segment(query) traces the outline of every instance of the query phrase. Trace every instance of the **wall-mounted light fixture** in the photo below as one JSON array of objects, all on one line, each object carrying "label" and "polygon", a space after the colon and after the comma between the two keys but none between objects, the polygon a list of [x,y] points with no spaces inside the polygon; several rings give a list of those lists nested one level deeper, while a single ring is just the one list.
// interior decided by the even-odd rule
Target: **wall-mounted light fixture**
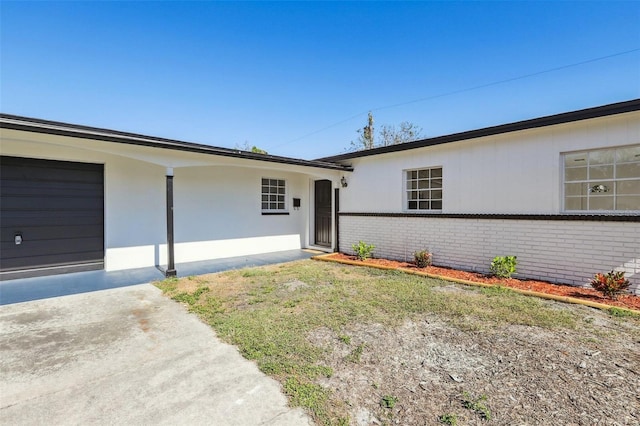
[{"label": "wall-mounted light fixture", "polygon": [[348,186],[348,183],[345,177],[343,175],[340,181],[342,187],[345,188]]},{"label": "wall-mounted light fixture", "polygon": [[605,185],[601,184],[597,185],[595,185],[589,188],[589,192],[594,193],[604,193],[609,192],[609,187]]},{"label": "wall-mounted light fixture", "polygon": [[293,198],[293,206],[294,210],[299,210],[301,205],[301,199],[299,198]]}]

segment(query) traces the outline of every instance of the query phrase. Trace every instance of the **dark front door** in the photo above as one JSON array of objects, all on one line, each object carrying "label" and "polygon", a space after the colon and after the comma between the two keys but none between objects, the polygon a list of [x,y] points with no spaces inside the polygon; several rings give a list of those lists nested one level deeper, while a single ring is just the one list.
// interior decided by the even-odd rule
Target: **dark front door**
[{"label": "dark front door", "polygon": [[317,245],[331,247],[331,221],[332,217],[331,200],[331,181],[327,180],[319,180],[315,182],[315,244]]},{"label": "dark front door", "polygon": [[1,156],[0,161],[0,278],[5,279],[104,268],[104,202],[103,165]]}]

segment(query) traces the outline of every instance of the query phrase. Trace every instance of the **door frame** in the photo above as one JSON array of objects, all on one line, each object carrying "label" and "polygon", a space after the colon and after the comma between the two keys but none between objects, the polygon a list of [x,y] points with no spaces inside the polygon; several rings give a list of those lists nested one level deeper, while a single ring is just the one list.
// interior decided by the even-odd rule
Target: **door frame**
[{"label": "door frame", "polygon": [[[314,245],[328,249],[332,248],[334,243],[332,235],[333,233],[333,207],[334,203],[333,196],[333,185],[331,180],[327,179],[317,179],[313,181],[313,186],[314,190],[313,197],[314,202],[313,207],[313,217],[312,240]],[[319,226],[323,226],[318,221],[320,210],[318,203],[318,195],[317,188],[320,183],[327,185],[323,190],[326,190],[326,197],[328,197],[328,205],[321,206],[326,210],[322,212],[324,217],[328,218],[328,222],[324,222],[328,229],[320,229]],[[318,235],[320,232],[326,234],[328,242],[327,243],[319,242]]]}]

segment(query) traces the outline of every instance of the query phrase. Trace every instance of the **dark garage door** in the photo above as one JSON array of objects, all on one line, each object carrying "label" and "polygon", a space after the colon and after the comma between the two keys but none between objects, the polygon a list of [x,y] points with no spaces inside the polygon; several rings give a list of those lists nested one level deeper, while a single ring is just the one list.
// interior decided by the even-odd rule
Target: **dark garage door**
[{"label": "dark garage door", "polygon": [[53,161],[1,156],[0,161],[0,279],[6,279],[104,268],[104,236],[103,165],[71,162]]}]

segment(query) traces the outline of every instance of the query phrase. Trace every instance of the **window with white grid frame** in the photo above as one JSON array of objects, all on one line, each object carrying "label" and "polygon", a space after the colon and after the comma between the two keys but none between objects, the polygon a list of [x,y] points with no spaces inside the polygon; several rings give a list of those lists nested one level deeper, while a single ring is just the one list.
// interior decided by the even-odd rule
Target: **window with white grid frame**
[{"label": "window with white grid frame", "polygon": [[563,154],[564,174],[564,211],[640,211],[640,145],[569,153]]},{"label": "window with white grid frame", "polygon": [[405,177],[406,187],[405,196],[405,210],[423,211],[442,210],[443,195],[442,186],[442,167],[435,167],[431,168],[405,170]]},{"label": "window with white grid frame", "polygon": [[261,201],[262,211],[286,211],[286,182],[282,179],[262,178]]}]

